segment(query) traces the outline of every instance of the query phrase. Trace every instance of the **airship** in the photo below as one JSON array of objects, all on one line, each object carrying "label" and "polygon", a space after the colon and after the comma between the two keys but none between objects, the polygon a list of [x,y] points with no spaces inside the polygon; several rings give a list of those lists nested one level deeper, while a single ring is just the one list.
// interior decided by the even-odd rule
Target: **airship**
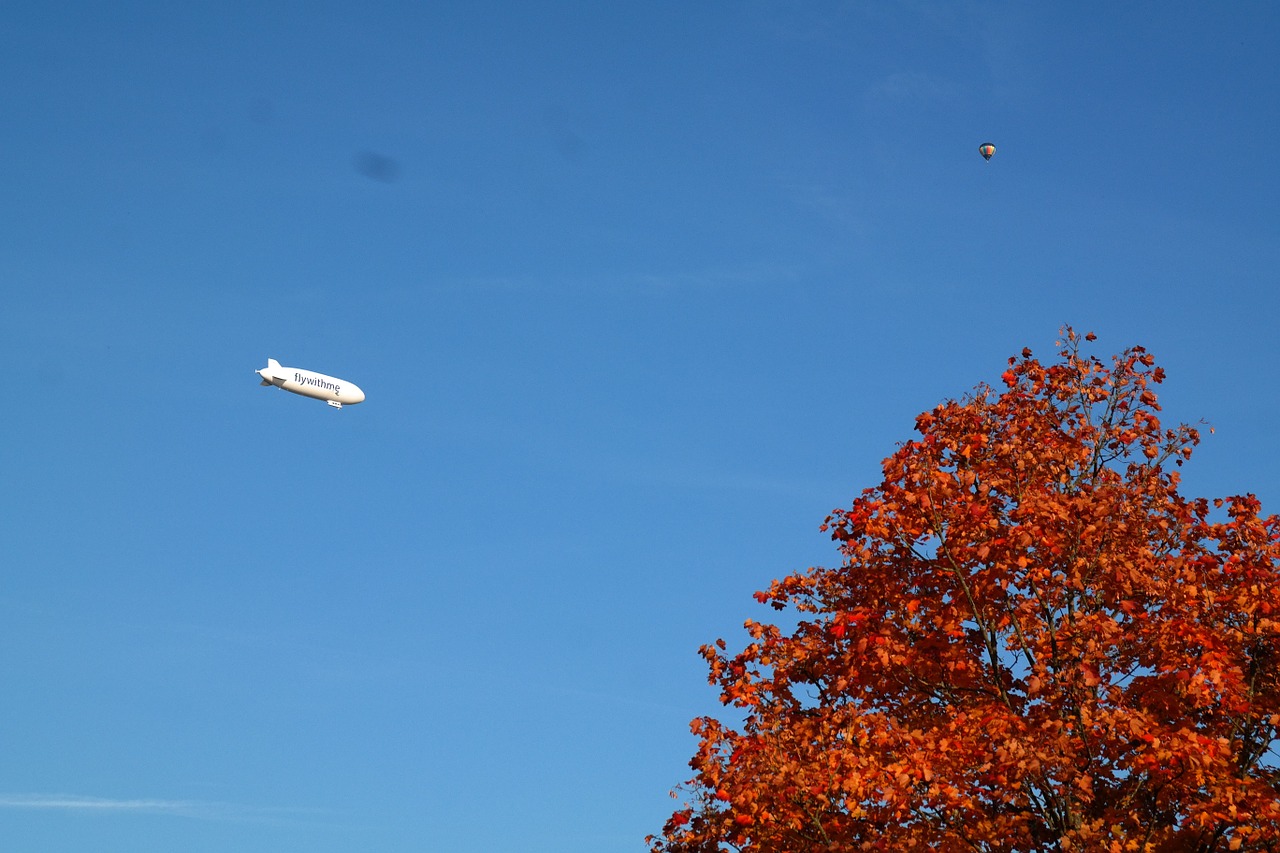
[{"label": "airship", "polygon": [[320,373],[297,368],[281,366],[275,359],[269,357],[267,367],[255,371],[262,379],[261,386],[274,386],[293,393],[326,401],[330,406],[341,409],[344,404],[353,405],[364,401],[365,393],[353,383]]}]

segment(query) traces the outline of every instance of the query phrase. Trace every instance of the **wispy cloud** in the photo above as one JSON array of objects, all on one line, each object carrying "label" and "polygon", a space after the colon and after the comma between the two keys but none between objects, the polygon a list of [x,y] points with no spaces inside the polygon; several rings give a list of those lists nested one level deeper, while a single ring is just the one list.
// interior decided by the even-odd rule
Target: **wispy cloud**
[{"label": "wispy cloud", "polygon": [[75,797],[65,794],[0,794],[0,808],[40,808],[89,809],[95,811],[146,812],[178,812],[194,807],[196,803],[173,799],[107,799],[100,797]]},{"label": "wispy cloud", "polygon": [[0,793],[0,809],[57,811],[104,814],[162,814],[206,820],[262,822],[295,822],[303,813],[316,814],[309,810],[285,809],[266,809],[227,803],[207,801],[151,799],[121,799],[62,794],[26,793]]},{"label": "wispy cloud", "polygon": [[192,801],[141,799],[115,799],[58,794],[0,794],[0,808],[23,809],[140,812],[162,812],[192,815],[208,805]]}]

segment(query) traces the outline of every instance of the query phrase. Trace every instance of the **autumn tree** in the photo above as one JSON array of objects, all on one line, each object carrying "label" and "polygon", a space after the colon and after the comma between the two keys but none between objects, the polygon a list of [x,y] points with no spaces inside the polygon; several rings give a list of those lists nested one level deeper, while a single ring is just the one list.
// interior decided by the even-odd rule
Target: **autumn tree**
[{"label": "autumn tree", "polygon": [[685,801],[650,844],[654,853],[858,851],[865,850],[1002,851],[1280,851],[1280,778],[1274,749],[1280,724],[1280,518],[1263,516],[1253,494],[1213,500],[1183,498],[1177,471],[1199,440],[1197,429],[1162,427],[1154,387],[1165,375],[1140,346],[1104,362],[1081,351],[1092,338],[1066,330],[1059,358],[1046,366],[1025,350],[1010,361],[1000,390],[982,386],[964,400],[946,402],[916,419],[918,435],[883,462],[884,480],[824,523],[844,558],[839,568],[815,568],[777,580],[757,600],[794,615],[794,630],[748,620],[749,644],[734,654],[723,639],[701,649],[734,721],[697,718],[693,779],[675,793]]}]

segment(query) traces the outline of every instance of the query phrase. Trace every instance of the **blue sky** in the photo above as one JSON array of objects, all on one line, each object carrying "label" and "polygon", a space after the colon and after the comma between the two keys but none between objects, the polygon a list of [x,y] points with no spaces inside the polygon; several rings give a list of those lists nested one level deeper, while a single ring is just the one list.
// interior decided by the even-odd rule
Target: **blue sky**
[{"label": "blue sky", "polygon": [[[997,376],[1024,344],[1048,356],[1061,323],[1098,333],[1100,355],[1141,343],[1167,368],[1166,415],[1215,426],[1184,474],[1189,494],[1257,493],[1272,511],[1280,499],[1274,451],[1278,229],[1276,6],[1265,3],[847,3],[830,0],[675,3],[15,3],[0,13],[0,343],[7,401],[0,432],[2,526],[0,834],[7,849],[45,851],[421,851],[638,852],[672,809],[667,790],[688,776],[689,719],[718,708],[696,648],[767,612],[750,599],[775,576],[838,558],[817,525],[868,485],[919,412]],[[253,371],[271,358],[358,382],[368,402],[342,410],[259,386]]]}]

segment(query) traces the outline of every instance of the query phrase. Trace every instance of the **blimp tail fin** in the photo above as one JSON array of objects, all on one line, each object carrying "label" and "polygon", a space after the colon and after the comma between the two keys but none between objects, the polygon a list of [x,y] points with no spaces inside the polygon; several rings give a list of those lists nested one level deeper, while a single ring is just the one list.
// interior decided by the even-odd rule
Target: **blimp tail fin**
[{"label": "blimp tail fin", "polygon": [[275,372],[280,370],[281,366],[278,361],[272,358],[268,358],[268,366],[260,370],[256,371],[262,378],[261,385],[266,386],[276,384],[275,379],[276,379]]}]

